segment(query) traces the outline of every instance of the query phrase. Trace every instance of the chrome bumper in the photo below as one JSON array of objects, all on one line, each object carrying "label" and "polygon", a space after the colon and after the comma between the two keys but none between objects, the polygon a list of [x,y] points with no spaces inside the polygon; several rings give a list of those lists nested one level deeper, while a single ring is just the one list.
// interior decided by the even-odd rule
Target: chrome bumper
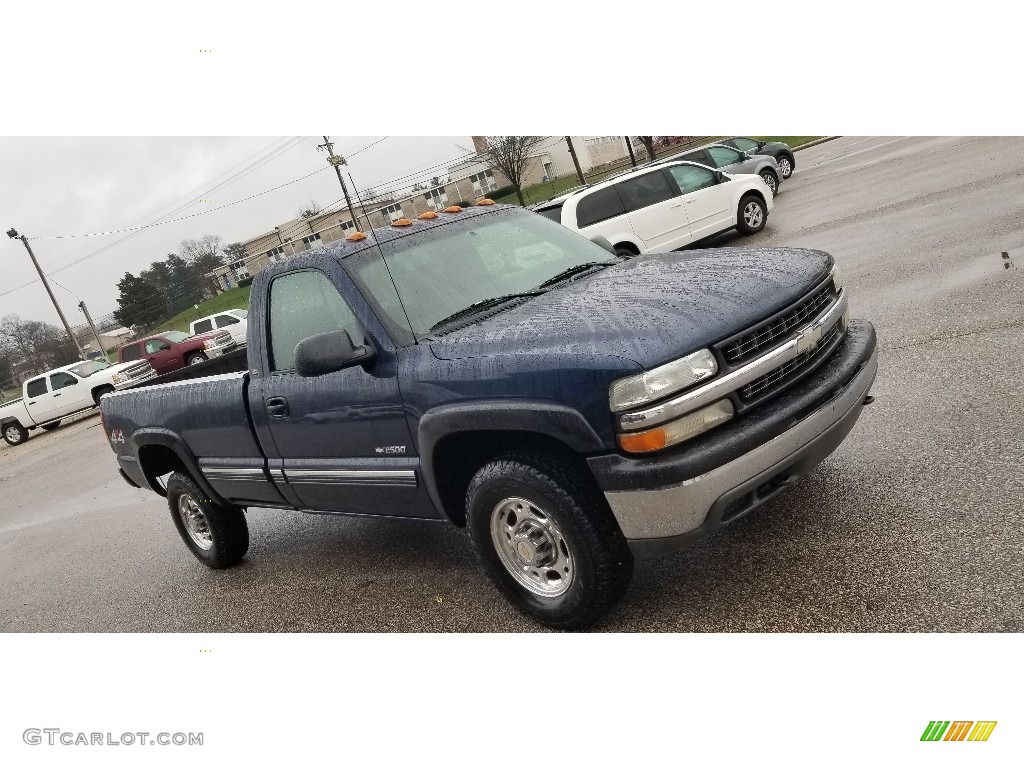
[{"label": "chrome bumper", "polygon": [[687,538],[708,522],[726,523],[758,506],[783,488],[808,472],[834,451],[854,426],[877,373],[877,350],[873,350],[871,356],[846,387],[831,400],[814,411],[790,429],[736,459],[680,484],[653,490],[605,491],[605,495],[623,533],[636,553],[644,554],[677,549],[684,541],[672,542],[675,537]]}]

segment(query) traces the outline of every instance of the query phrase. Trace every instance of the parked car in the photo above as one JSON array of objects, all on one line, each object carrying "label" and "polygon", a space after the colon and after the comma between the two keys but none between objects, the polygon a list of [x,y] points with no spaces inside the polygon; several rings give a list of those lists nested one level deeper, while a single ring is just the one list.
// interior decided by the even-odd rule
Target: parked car
[{"label": "parked car", "polygon": [[87,360],[48,371],[41,375],[24,381],[22,398],[0,405],[0,434],[9,445],[19,445],[29,438],[29,430],[39,427],[48,430],[56,427],[68,416],[98,406],[101,398],[105,394],[153,379],[157,375],[147,360],[113,365],[104,360]]},{"label": "parked car", "polygon": [[731,175],[692,162],[666,161],[627,172],[568,196],[561,204],[559,223],[588,237],[600,235],[608,239],[617,254],[624,255],[675,250],[735,227],[743,234],[752,234],[763,229],[773,205],[773,193],[759,175]]},{"label": "parked car", "polygon": [[526,614],[555,627],[579,628],[598,620],[625,593],[636,558],[676,550],[748,513],[812,470],[843,441],[859,417],[876,373],[876,341],[871,323],[849,319],[847,290],[832,256],[819,250],[723,248],[618,259],[577,233],[522,208],[490,204],[422,219],[329,244],[260,271],[251,287],[252,342],[244,372],[146,386],[103,397],[104,429],[125,482],[166,496],[172,520],[187,548],[209,568],[225,568],[242,560],[250,542],[244,509],[249,506],[452,522],[467,527],[486,571],[501,592]]},{"label": "parked car", "polygon": [[758,155],[767,155],[776,159],[782,179],[789,179],[795,169],[795,156],[791,147],[783,142],[765,142],[745,137],[733,137],[719,143],[732,147],[742,152]]},{"label": "parked car", "polygon": [[247,344],[247,309],[230,309],[215,315],[211,315],[194,321],[190,325],[190,335],[204,334],[214,330],[223,330],[228,332],[236,344],[241,345]]},{"label": "parked car", "polygon": [[583,185],[566,191],[547,200],[527,207],[532,210],[560,224],[561,210],[564,201],[577,192],[587,189],[593,185]]},{"label": "parked car", "polygon": [[762,178],[774,196],[777,192],[782,179],[781,170],[774,158],[760,155],[750,155],[731,147],[715,144],[681,154],[674,159],[683,160],[700,164],[731,174],[757,174]]},{"label": "parked car", "polygon": [[145,358],[151,363],[159,376],[179,369],[187,365],[195,365],[237,348],[228,331],[214,331],[192,337],[178,331],[169,331],[125,344],[117,348],[118,360],[124,362]]}]

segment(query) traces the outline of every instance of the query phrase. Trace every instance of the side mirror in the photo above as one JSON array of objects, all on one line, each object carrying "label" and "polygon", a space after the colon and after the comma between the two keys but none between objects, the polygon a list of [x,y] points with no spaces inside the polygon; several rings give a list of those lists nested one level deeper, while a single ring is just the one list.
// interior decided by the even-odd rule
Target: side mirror
[{"label": "side mirror", "polygon": [[615,248],[605,236],[598,234],[588,238],[593,242],[614,255],[616,254]]},{"label": "side mirror", "polygon": [[357,365],[365,365],[374,359],[375,353],[371,345],[355,346],[347,330],[340,330],[319,334],[305,339],[296,346],[295,362],[297,373],[303,377],[316,377]]},{"label": "side mirror", "polygon": [[729,177],[721,171],[716,171],[716,179],[717,183],[723,183],[729,181]]}]

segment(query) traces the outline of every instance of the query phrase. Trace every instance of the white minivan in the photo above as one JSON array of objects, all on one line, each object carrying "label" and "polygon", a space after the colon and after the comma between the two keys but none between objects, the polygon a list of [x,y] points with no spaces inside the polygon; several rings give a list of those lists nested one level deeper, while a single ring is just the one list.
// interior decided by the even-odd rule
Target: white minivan
[{"label": "white minivan", "polygon": [[235,343],[241,345],[247,344],[247,309],[231,309],[193,321],[190,325],[190,335],[194,336],[216,330],[223,330],[230,334]]},{"label": "white minivan", "polygon": [[560,205],[536,206],[535,210],[588,237],[605,236],[618,254],[627,255],[674,250],[735,227],[743,234],[752,234],[762,229],[773,206],[773,194],[760,176],[749,174],[729,174],[692,162],[678,161],[658,164],[623,174],[570,195]]}]

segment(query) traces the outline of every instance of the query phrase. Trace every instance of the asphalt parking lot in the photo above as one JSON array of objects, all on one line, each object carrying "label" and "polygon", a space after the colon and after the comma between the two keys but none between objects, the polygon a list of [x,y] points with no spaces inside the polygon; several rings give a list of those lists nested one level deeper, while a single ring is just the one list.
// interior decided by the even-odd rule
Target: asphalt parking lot
[{"label": "asphalt parking lot", "polygon": [[[638,564],[631,590],[597,629],[616,631],[1024,631],[1024,378],[1024,139],[853,137],[834,140],[797,153],[797,171],[783,186],[765,231],[751,238],[723,235],[711,245],[812,246],[835,254],[847,274],[852,315],[874,321],[881,345],[875,400],[845,443],[809,477],[754,513],[683,553]],[[87,415],[14,448],[0,442],[0,630],[105,632],[268,631],[539,631],[505,602],[485,578],[465,532],[446,525],[249,510],[251,545],[245,562],[227,571],[211,572],[194,559],[179,539],[163,499],[122,482],[96,415]]]}]

